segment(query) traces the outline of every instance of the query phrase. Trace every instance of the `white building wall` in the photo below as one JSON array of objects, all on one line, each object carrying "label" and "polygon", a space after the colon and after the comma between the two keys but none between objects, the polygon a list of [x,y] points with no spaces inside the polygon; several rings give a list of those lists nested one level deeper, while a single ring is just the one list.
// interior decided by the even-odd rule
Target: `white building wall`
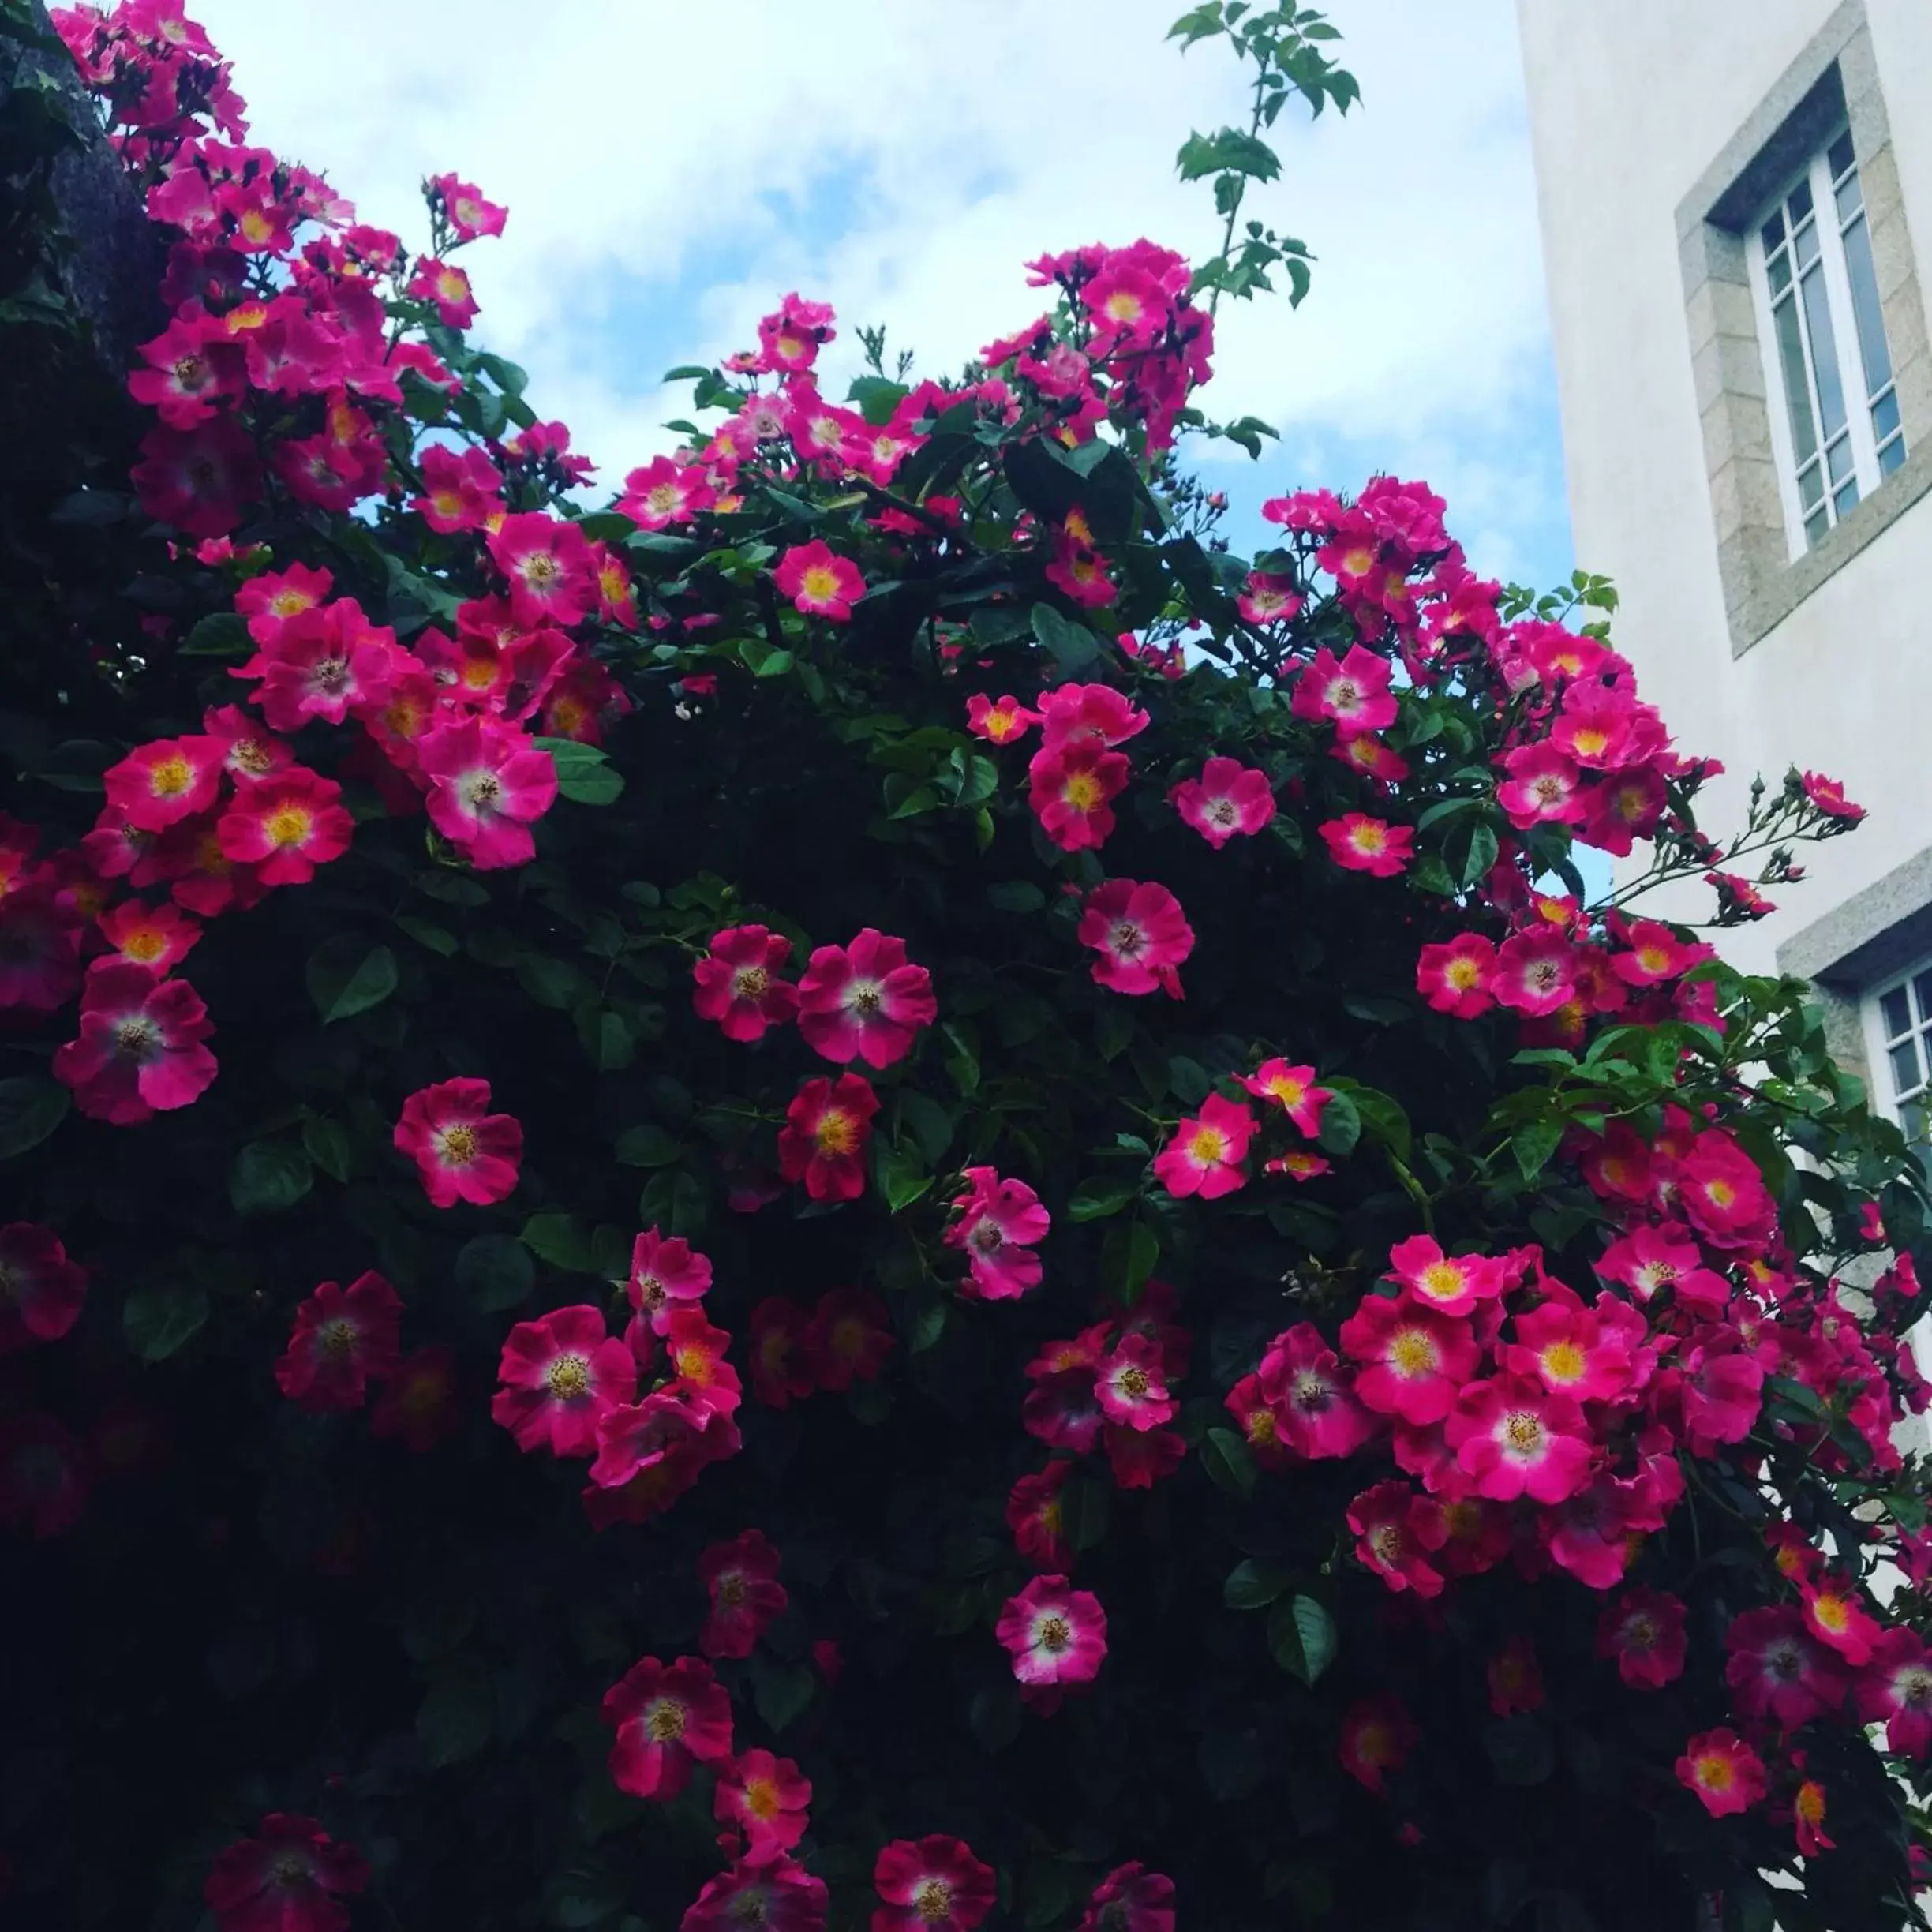
[{"label": "white building wall", "polygon": [[[1856,834],[1801,853],[1808,882],[1776,892],[1777,915],[1726,937],[1723,950],[1747,970],[1773,971],[1778,948],[1850,897],[1932,854],[1932,497],[1923,496],[1749,649],[1736,652],[1718,565],[1718,530],[1680,253],[1679,208],[1840,7],[1825,0],[1518,0],[1577,560],[1614,578],[1623,597],[1614,635],[1685,750],[1720,757],[1730,775],[1705,795],[1705,827],[1721,835],[1743,818],[1745,787],[1759,769],[1775,784],[1789,764],[1837,776],[1871,815]],[[1864,0],[1919,278],[1932,277],[1932,0]],[[1710,898],[1702,889],[1671,908],[1695,918]]]}]

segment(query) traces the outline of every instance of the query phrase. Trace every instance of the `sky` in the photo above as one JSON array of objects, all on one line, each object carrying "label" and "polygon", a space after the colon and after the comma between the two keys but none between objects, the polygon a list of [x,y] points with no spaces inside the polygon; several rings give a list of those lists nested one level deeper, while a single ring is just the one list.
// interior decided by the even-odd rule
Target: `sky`
[{"label": "sky", "polygon": [[[1173,155],[1188,136],[1244,117],[1241,70],[1224,43],[1166,43],[1182,0],[200,0],[190,9],[234,65],[257,142],[324,173],[366,219],[423,242],[422,178],[451,169],[511,210],[505,235],[464,251],[482,308],[472,339],[526,365],[539,414],[564,420],[608,485],[676,438],[661,426],[690,404],[663,373],[751,343],[756,320],[789,289],[836,305],[841,332],[824,359],[828,394],[859,368],[856,325],[884,322],[923,373],[942,374],[1043,307],[1021,265],[1040,253],[1143,235],[1197,257],[1219,241],[1208,183],[1179,184]],[[1318,259],[1309,300],[1223,305],[1208,413],[1264,417],[1282,432],[1258,464],[1230,446],[1196,445],[1195,462],[1230,495],[1237,548],[1263,497],[1307,485],[1354,490],[1378,470],[1428,481],[1449,500],[1451,526],[1485,574],[1545,586],[1568,575],[1571,556],[1514,0],[1329,0],[1364,100],[1345,118],[1290,108],[1275,130],[1283,178],[1251,196],[1252,213],[1306,242]]]}]

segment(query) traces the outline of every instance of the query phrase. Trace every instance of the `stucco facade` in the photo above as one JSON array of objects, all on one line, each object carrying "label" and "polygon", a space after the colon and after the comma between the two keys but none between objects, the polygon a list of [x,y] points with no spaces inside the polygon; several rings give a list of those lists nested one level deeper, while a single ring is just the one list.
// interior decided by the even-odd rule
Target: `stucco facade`
[{"label": "stucco facade", "polygon": [[[1726,937],[1724,951],[1747,970],[1784,967],[1815,978],[1829,999],[1842,1058],[1868,1061],[1858,1002],[1890,975],[1932,953],[1932,364],[1919,283],[1932,282],[1932,4],[1907,0],[1518,0],[1577,560],[1614,578],[1623,597],[1615,635],[1685,749],[1722,758],[1730,774],[1708,794],[1707,828],[1721,833],[1741,820],[1753,772],[1777,782],[1790,764],[1839,777],[1871,815],[1856,834],[1803,852],[1807,882],[1777,891],[1777,915]],[[1766,310],[1747,275],[1747,253],[1795,158],[1848,123],[1857,152],[1908,452],[1822,540],[1809,545],[1780,493],[1783,397],[1767,376]]]}]

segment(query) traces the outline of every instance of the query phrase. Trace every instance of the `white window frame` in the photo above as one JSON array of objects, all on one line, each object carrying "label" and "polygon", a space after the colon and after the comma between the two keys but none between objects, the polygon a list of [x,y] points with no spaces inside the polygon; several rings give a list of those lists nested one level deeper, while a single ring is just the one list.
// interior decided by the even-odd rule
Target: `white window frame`
[{"label": "white window frame", "polygon": [[[1907,1104],[1917,1100],[1924,1108],[1929,1134],[1932,1134],[1932,955],[1927,955],[1871,987],[1862,1002],[1871,1096],[1878,1110],[1909,1132],[1903,1110]],[[1898,1092],[1891,1050],[1909,1038],[1915,1042],[1921,1073],[1926,1076],[1919,1086],[1904,1095]],[[1911,1024],[1905,1032],[1895,1035],[1885,1013],[1886,996],[1902,993]]]},{"label": "white window frame", "polygon": [[[1864,207],[1859,157],[1837,171],[1830,164],[1831,149],[1850,139],[1848,125],[1841,122],[1819,144],[1803,168],[1788,177],[1778,196],[1763,204],[1747,232],[1747,256],[1767,388],[1767,409],[1792,558],[1795,561],[1881,485],[1906,455],[1902,427],[1894,426],[1881,439],[1874,427],[1874,412],[1884,409],[1896,423],[1898,401],[1881,313],[1875,319],[1887,366],[1880,384],[1870,385],[1846,253],[1845,237],[1863,223],[1869,244],[1870,217]],[[1803,467],[1815,470],[1822,493],[1807,505],[1801,490],[1790,402],[1778,338],[1780,311],[1789,308],[1798,321],[1801,284],[1813,265],[1798,269],[1798,250],[1815,237],[1817,264],[1833,339],[1833,358],[1845,419],[1843,429],[1829,437],[1814,358],[1814,331],[1808,317],[1797,328],[1817,448]],[[1788,278],[1774,301],[1765,230],[1773,219],[1782,220],[1786,240],[1780,252]],[[1810,215],[1795,225],[1788,212],[1790,200],[1803,185],[1810,189]],[[1858,197],[1851,213],[1840,216],[1838,193],[1843,187]],[[1841,445],[1848,460],[1842,474],[1834,477],[1829,466]]]}]

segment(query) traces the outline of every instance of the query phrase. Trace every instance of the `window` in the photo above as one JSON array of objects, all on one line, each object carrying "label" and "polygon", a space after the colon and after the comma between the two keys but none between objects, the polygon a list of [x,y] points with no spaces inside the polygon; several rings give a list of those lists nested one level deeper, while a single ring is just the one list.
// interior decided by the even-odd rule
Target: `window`
[{"label": "window", "polygon": [[1919,1146],[1921,1160],[1932,1173],[1932,960],[1926,960],[1894,982],[1882,986],[1866,1001],[1866,1020],[1870,1059],[1874,1077],[1874,1099],[1898,1121],[1909,1140]]},{"label": "window", "polygon": [[1811,548],[1904,461],[1907,452],[1854,140],[1848,127],[1836,131],[1756,223],[1749,248],[1770,395],[1772,432],[1793,557]]}]

